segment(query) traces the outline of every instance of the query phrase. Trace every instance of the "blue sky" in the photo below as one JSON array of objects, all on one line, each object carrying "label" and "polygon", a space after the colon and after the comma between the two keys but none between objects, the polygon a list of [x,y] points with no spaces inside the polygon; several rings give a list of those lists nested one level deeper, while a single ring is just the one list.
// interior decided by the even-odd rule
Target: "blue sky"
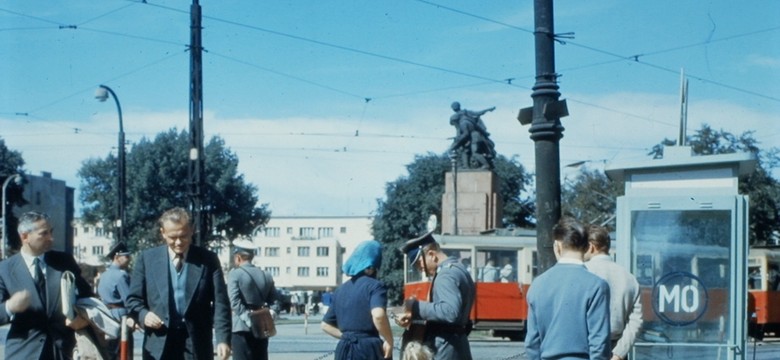
[{"label": "blue sky", "polygon": [[[240,159],[240,170],[258,189],[259,198],[277,215],[365,215],[374,210],[386,184],[402,176],[416,154],[445,152],[456,130],[448,124],[451,101],[459,101],[468,109],[498,108],[483,118],[500,154],[517,157],[527,169],[534,171],[533,141],[516,119],[518,109],[532,105],[530,96],[535,74],[532,1],[222,1],[202,0],[203,28],[204,125],[206,137],[221,136]],[[563,119],[562,164],[589,160],[594,168],[610,162],[646,159],[647,151],[664,138],[676,139],[679,120],[680,69],[684,69],[689,81],[688,133],[705,124],[737,134],[752,130],[763,147],[780,146],[780,2],[686,1],[566,1],[555,2],[555,32],[575,32],[575,38],[556,46],[556,68],[560,75],[561,97],[568,100],[570,116]],[[73,0],[65,2],[4,1],[0,7],[0,135],[9,147],[22,152],[28,173],[47,171],[78,189],[77,172],[84,160],[116,152],[117,113],[113,102],[96,102],[93,91],[102,83],[114,89],[121,103],[127,139],[131,144],[171,128],[188,129],[190,1]],[[564,168],[563,176],[572,176],[576,170]]]}]

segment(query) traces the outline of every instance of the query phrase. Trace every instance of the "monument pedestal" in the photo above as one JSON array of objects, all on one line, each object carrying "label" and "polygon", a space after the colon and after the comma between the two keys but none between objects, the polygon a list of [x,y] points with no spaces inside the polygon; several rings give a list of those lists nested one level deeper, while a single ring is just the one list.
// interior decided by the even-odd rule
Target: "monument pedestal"
[{"label": "monument pedestal", "polygon": [[[445,172],[445,192],[442,198],[442,226],[441,230],[443,234],[472,235],[488,230],[501,227],[503,202],[498,192],[499,188],[498,176],[491,170],[458,170],[456,180],[452,172]],[[456,215],[458,231],[455,231]],[[455,183],[457,183],[457,189],[455,189]],[[454,208],[457,202],[457,209]]]}]

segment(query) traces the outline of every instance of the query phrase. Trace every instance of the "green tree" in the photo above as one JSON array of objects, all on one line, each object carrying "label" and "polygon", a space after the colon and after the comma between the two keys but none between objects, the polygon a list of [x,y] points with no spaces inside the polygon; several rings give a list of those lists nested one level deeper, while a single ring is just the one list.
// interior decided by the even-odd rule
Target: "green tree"
[{"label": "green tree", "polygon": [[[403,243],[426,232],[426,226],[429,216],[434,214],[441,219],[441,202],[444,192],[445,172],[452,170],[449,156],[429,153],[425,155],[418,155],[412,163],[407,166],[408,175],[386,184],[386,200],[378,200],[378,206],[372,228],[375,239],[383,243],[383,265],[380,275],[389,288],[388,297],[391,303],[399,304],[403,298],[403,255],[399,250]],[[527,226],[531,223],[534,212],[531,199],[523,198],[523,193],[530,184],[531,178],[516,158],[508,159],[503,156],[497,156],[495,171],[499,178],[500,195],[504,198],[504,212],[506,225]]]},{"label": "green tree", "polygon": [[[158,134],[154,140],[143,138],[127,153],[126,160],[127,177],[126,186],[126,229],[127,243],[133,252],[158,243],[159,233],[156,221],[163,211],[176,206],[188,207],[188,159],[189,137],[188,132],[172,130]],[[207,241],[218,241],[223,233],[229,238],[248,236],[255,227],[266,223],[270,215],[266,204],[257,206],[258,199],[256,186],[244,182],[244,177],[237,171],[238,157],[227,148],[221,138],[213,137],[204,148],[205,161],[206,187],[204,203],[208,210],[208,232]],[[116,156],[109,155],[104,159],[87,159],[77,174],[81,178],[80,193],[84,221],[88,223],[103,223],[112,231],[116,217],[117,196],[116,181]]]},{"label": "green tree", "polygon": [[[780,233],[780,183],[770,174],[780,166],[780,149],[773,147],[766,149],[759,148],[759,143],[753,136],[753,131],[747,131],[738,136],[723,130],[714,130],[706,123],[691,136],[687,137],[688,144],[695,155],[706,155],[748,152],[756,155],[758,162],[756,168],[752,173],[740,178],[739,185],[740,194],[748,194],[750,201],[749,207],[750,225],[750,245],[763,245],[770,241],[773,235]],[[674,145],[675,141],[666,138],[659,144],[655,145],[648,154],[656,158],[663,157],[663,147]]]},{"label": "green tree", "polygon": [[623,194],[623,187],[619,184],[612,182],[603,171],[592,170],[583,165],[573,181],[565,181],[562,190],[562,213],[570,215],[587,223],[605,225],[615,230],[616,198]]},{"label": "green tree", "polygon": [[[7,185],[5,196],[5,203],[1,205],[5,207],[6,220],[9,222],[5,228],[8,232],[7,239],[9,248],[14,249],[18,248],[21,244],[16,228],[19,220],[13,215],[12,208],[16,206],[21,206],[27,203],[23,197],[23,185],[17,184],[16,181],[10,181]],[[24,176],[24,172],[23,167],[25,163],[20,152],[12,150],[7,147],[4,139],[0,138],[0,186],[5,183],[9,176],[19,174]],[[0,219],[0,224],[3,220],[4,219]]]}]

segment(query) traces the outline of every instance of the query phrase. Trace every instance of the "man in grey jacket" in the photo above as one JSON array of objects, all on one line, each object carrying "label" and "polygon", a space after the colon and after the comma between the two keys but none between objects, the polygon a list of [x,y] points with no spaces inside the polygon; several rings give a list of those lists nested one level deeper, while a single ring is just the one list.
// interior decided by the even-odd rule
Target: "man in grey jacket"
[{"label": "man in grey jacket", "polygon": [[612,360],[625,360],[634,343],[642,325],[642,308],[638,282],[634,276],[623,267],[615,263],[609,255],[610,239],[608,232],[604,227],[592,225],[588,229],[589,248],[584,257],[586,261],[585,265],[589,271],[607,281],[610,289],[610,321],[612,348]]},{"label": "man in grey jacket", "polygon": [[251,327],[251,313],[274,302],[277,294],[273,279],[270,275],[252,264],[252,261],[256,247],[248,240],[237,240],[233,242],[234,248],[234,261],[236,268],[230,271],[228,275],[228,290],[232,311],[232,343],[233,359],[238,360],[261,359],[268,360],[268,338],[258,338],[253,335]]}]

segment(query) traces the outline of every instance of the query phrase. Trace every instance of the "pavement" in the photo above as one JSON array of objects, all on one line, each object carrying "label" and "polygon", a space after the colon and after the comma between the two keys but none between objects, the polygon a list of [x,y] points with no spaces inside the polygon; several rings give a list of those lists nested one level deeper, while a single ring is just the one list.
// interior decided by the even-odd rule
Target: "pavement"
[{"label": "pavement", "polygon": [[[294,344],[286,347],[280,346],[282,349],[273,352],[273,357],[288,360],[304,359],[309,360],[317,358],[321,359],[325,359],[329,358],[328,353],[332,353],[331,349],[335,349],[336,340],[323,333],[320,328],[320,324],[323,314],[312,315],[308,316],[299,315],[291,316],[284,314],[276,318],[277,330],[277,338],[286,337],[292,338],[300,336],[305,336],[313,338],[320,338],[328,344],[322,349],[302,349]],[[143,335],[139,330],[133,333],[134,343],[133,360],[138,360],[142,359],[142,353]],[[10,324],[0,326],[0,360],[5,354],[5,349],[6,337],[10,328]],[[269,345],[269,355],[273,349]],[[313,353],[319,356],[312,356]]]}]

